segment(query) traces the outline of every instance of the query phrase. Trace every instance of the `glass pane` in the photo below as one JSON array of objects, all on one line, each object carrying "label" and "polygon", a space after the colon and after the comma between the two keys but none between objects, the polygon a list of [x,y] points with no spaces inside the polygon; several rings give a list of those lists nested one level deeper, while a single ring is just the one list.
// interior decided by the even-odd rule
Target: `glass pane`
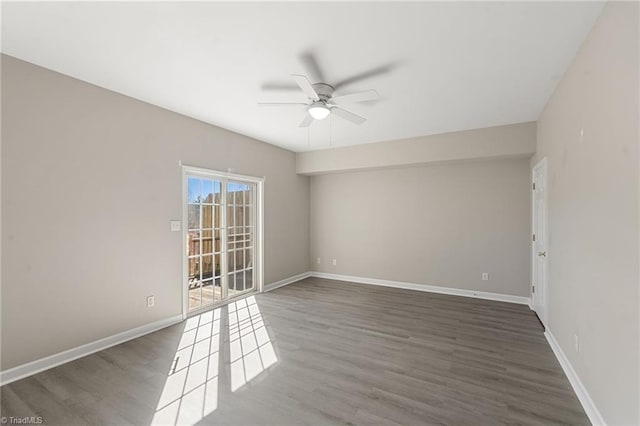
[{"label": "glass pane", "polygon": [[219,230],[214,230],[214,252],[219,253],[220,253],[222,248],[221,245],[221,231]]},{"label": "glass pane", "polygon": [[214,245],[214,243],[212,235],[213,231],[211,230],[203,230],[202,233],[202,242],[201,246],[202,250],[202,254],[209,254],[213,253]]},{"label": "glass pane", "polygon": [[249,269],[245,271],[245,289],[248,289],[253,288],[253,269]]},{"label": "glass pane", "polygon": [[213,256],[211,255],[203,255],[202,258],[202,280],[204,280],[212,278],[213,276],[214,267],[213,262]]},{"label": "glass pane", "polygon": [[187,255],[190,256],[200,254],[199,248],[200,246],[200,232],[196,230],[189,230],[187,236]]},{"label": "glass pane", "polygon": [[252,207],[245,207],[244,210],[244,222],[246,226],[248,226],[252,225]]},{"label": "glass pane", "polygon": [[189,255],[197,255],[202,254],[200,250],[202,249],[201,242],[200,238],[195,238],[189,241]]},{"label": "glass pane", "polygon": [[200,205],[196,204],[188,204],[188,229],[200,229]]},{"label": "glass pane", "polygon": [[253,203],[253,192],[254,185],[249,185],[248,189],[245,192],[245,205],[252,205]]},{"label": "glass pane", "polygon": [[221,226],[221,217],[222,207],[220,206],[214,206],[213,209],[213,227],[216,228],[220,228]]},{"label": "glass pane", "polygon": [[202,202],[205,203],[212,203],[213,201],[213,181],[205,179],[203,179],[202,182]]},{"label": "glass pane", "polygon": [[200,278],[200,258],[201,257],[198,256],[189,258],[188,263],[188,281],[190,287],[198,282]]},{"label": "glass pane", "polygon": [[214,184],[214,203],[219,204],[223,203],[222,202],[221,182],[219,181],[215,181]]},{"label": "glass pane", "polygon": [[236,185],[234,182],[228,181],[227,184],[227,204],[233,204],[235,203],[235,199]]},{"label": "glass pane", "polygon": [[238,272],[236,275],[236,285],[235,289],[239,292],[244,291],[245,287],[244,286],[244,273],[242,272]]},{"label": "glass pane", "polygon": [[222,260],[221,254],[216,254],[214,257],[215,263],[214,276],[216,277],[220,277],[221,275],[221,258]]},{"label": "glass pane", "polygon": [[188,177],[188,203],[199,203],[201,196],[201,179],[193,177]]},{"label": "glass pane", "polygon": [[229,296],[232,296],[234,291],[235,291],[235,274],[229,274],[228,277],[228,284]]},{"label": "glass pane", "polygon": [[234,209],[232,206],[228,206],[227,209],[227,227],[233,227],[234,225]]},{"label": "glass pane", "polygon": [[252,249],[249,249],[245,250],[245,256],[244,260],[245,264],[245,268],[252,268],[253,266],[253,258],[252,254],[253,250]]},{"label": "glass pane", "polygon": [[235,226],[240,227],[244,226],[244,207],[238,207],[236,208],[235,217]]},{"label": "glass pane", "polygon": [[192,287],[189,288],[189,310],[198,309],[201,305],[201,289],[199,285],[198,286]]},{"label": "glass pane", "polygon": [[189,258],[189,311],[201,307],[201,283],[200,278],[201,264],[200,259],[199,255],[198,257]]},{"label": "glass pane", "polygon": [[202,306],[206,305],[211,304],[216,300],[214,292],[214,282],[212,278],[211,280],[207,280],[202,282]]},{"label": "glass pane", "polygon": [[235,251],[230,251],[228,254],[228,266],[227,264],[228,272],[230,273],[235,271]]},{"label": "glass pane", "polygon": [[221,278],[216,278],[214,282],[215,288],[214,287],[215,300],[220,300],[222,299],[221,282]]},{"label": "glass pane", "polygon": [[213,206],[207,205],[203,205],[201,214],[202,216],[202,228],[212,228],[214,227],[213,222],[214,224],[213,217]]},{"label": "glass pane", "polygon": [[[240,271],[244,269],[244,250],[237,250],[236,253],[235,257],[236,265],[236,271]],[[240,244],[239,242],[238,245]]]}]

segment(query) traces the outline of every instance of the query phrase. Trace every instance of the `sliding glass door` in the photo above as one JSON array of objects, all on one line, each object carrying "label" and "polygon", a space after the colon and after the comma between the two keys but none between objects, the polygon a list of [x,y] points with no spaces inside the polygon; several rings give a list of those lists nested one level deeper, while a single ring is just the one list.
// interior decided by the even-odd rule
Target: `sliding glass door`
[{"label": "sliding glass door", "polygon": [[241,182],[227,181],[227,188],[227,234],[228,270],[228,294],[232,296],[253,289],[253,269],[254,234],[255,222],[254,217],[255,193],[253,185]]},{"label": "sliding glass door", "polygon": [[187,226],[185,240],[186,278],[185,282],[187,299],[186,310],[189,313],[222,303],[233,297],[256,290],[256,269],[255,264],[257,243],[258,183],[208,172],[186,171],[184,176],[186,189],[186,218]]}]

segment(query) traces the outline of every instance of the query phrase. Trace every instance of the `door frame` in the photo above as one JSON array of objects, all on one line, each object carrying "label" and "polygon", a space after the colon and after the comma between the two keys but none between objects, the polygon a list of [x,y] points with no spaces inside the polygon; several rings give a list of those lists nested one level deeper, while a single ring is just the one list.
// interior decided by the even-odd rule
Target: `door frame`
[{"label": "door frame", "polygon": [[[256,223],[254,253],[254,267],[255,275],[254,290],[243,293],[238,298],[244,297],[250,294],[264,291],[264,189],[265,177],[259,177],[232,173],[181,164],[182,194],[181,200],[182,204],[182,241],[181,245],[182,271],[181,289],[182,299],[182,316],[184,320],[190,315],[198,314],[202,312],[228,303],[237,298],[232,298],[197,309],[190,313],[188,311],[188,256],[187,252],[188,214],[188,175],[192,174],[215,179],[252,183],[256,185],[256,192],[255,196],[256,204],[255,209],[256,215],[255,219]],[[223,226],[223,234],[226,235],[226,222]]]},{"label": "door frame", "polygon": [[537,170],[542,168],[544,183],[544,240],[546,244],[546,253],[544,273],[542,286],[542,299],[541,301],[543,308],[542,314],[536,310],[535,295],[533,289],[535,285],[537,289],[540,284],[534,281],[537,256],[536,249],[536,243],[531,237],[531,286],[530,290],[531,300],[531,309],[534,310],[545,327],[548,327],[548,314],[549,264],[549,242],[548,191],[549,187],[548,174],[548,162],[547,157],[544,157],[533,166],[531,170],[531,178],[532,186],[530,187],[531,193],[531,236],[533,236],[535,227],[535,212],[536,194],[532,184],[535,182],[535,174]]}]

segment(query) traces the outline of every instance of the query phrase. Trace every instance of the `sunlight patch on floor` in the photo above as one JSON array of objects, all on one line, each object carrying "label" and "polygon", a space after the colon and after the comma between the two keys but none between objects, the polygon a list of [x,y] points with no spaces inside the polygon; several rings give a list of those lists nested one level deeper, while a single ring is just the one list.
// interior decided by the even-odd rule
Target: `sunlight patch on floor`
[{"label": "sunlight patch on floor", "polygon": [[152,421],[151,425],[193,425],[197,423],[209,414],[216,410],[218,402],[218,382],[221,317],[221,309],[216,309],[188,319],[172,365],[170,370]]},{"label": "sunlight patch on floor", "polygon": [[251,296],[228,305],[231,375],[231,390],[235,392],[258,375],[277,362],[277,357],[258,306],[254,296]]}]

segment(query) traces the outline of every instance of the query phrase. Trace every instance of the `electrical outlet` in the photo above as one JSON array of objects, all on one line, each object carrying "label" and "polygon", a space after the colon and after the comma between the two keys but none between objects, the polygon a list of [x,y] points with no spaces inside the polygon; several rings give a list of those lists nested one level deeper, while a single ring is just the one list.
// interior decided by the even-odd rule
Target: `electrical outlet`
[{"label": "electrical outlet", "polygon": [[155,303],[155,298],[153,295],[149,295],[146,300],[146,304],[147,308],[149,308],[154,307]]},{"label": "electrical outlet", "polygon": [[171,220],[170,223],[172,232],[176,232],[181,230],[181,222],[178,220]]},{"label": "electrical outlet", "polygon": [[332,265],[335,266],[337,265],[337,261],[336,259],[332,259]]},{"label": "electrical outlet", "polygon": [[321,263],[321,259],[319,256],[317,259],[317,264],[320,265]]},{"label": "electrical outlet", "polygon": [[577,334],[574,334],[574,340],[575,352],[578,353],[579,353],[580,348],[579,347],[579,339]]},{"label": "electrical outlet", "polygon": [[488,281],[489,279],[489,273],[485,273],[487,272],[483,273],[482,274],[482,280],[484,281]]}]

